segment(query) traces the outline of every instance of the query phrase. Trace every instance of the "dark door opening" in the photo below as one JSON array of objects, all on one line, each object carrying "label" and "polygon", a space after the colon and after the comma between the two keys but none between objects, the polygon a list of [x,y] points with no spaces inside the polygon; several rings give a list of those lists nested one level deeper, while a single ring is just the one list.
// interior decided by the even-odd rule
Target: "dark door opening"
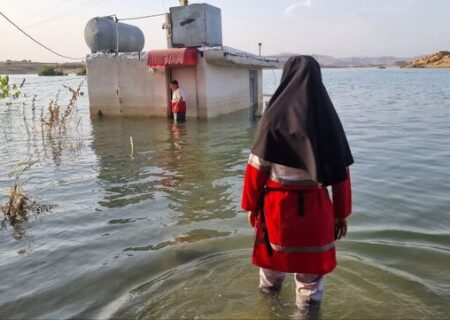
[{"label": "dark door opening", "polygon": [[254,120],[255,118],[258,107],[258,86],[257,71],[255,70],[250,70],[249,73],[249,99],[250,103],[249,108],[249,116],[251,120]]}]

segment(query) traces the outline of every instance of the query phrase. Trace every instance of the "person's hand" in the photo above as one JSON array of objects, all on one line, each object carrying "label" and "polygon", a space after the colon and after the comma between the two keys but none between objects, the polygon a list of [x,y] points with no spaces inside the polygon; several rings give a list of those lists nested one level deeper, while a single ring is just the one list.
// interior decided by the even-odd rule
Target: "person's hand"
[{"label": "person's hand", "polygon": [[347,224],[346,219],[336,218],[335,221],[335,225],[334,229],[335,233],[335,239],[338,240],[346,236],[347,230]]},{"label": "person's hand", "polygon": [[251,211],[249,211],[248,214],[248,219],[249,225],[253,228],[255,227],[256,219],[256,215]]}]

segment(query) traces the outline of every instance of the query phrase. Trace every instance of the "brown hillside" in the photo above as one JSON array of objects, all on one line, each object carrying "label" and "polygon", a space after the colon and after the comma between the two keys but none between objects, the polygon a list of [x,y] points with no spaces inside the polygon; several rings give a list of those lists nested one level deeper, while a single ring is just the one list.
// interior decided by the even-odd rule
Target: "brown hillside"
[{"label": "brown hillside", "polygon": [[402,67],[409,68],[450,68],[450,52],[448,51],[439,51],[439,52],[426,56],[417,59],[413,61],[407,63],[402,66]]}]

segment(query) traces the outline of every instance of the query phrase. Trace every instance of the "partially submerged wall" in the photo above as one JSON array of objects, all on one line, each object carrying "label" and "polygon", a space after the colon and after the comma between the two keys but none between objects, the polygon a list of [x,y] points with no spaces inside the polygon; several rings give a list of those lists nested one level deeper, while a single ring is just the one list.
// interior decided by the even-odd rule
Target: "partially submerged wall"
[{"label": "partially submerged wall", "polygon": [[[144,116],[167,117],[169,112],[170,96],[168,87],[169,75],[164,68],[151,70],[147,65],[147,56],[145,52],[140,56],[135,53],[103,54],[98,53],[89,55],[86,60],[90,108],[91,115],[97,115],[99,111],[104,115],[125,116],[131,116],[135,117]],[[235,64],[227,61],[222,65],[219,59],[212,64],[203,57],[198,59],[197,67],[171,67],[172,79],[177,79],[183,91],[188,105],[187,117],[209,118],[250,108],[250,70],[255,70],[257,77],[257,102],[260,108],[262,104],[262,66],[251,66]]]},{"label": "partially submerged wall", "polygon": [[128,116],[155,116],[166,117],[169,103],[168,86],[168,81],[164,69],[152,71],[146,66],[147,56],[144,52],[140,56],[136,53],[103,54],[100,53],[88,55],[86,59],[90,109],[91,115],[97,115],[100,110],[103,115]]},{"label": "partially submerged wall", "polygon": [[236,111],[250,108],[250,70],[256,70],[258,79],[257,84],[257,98],[258,104],[262,104],[262,69],[251,69],[246,67],[230,66],[223,66],[206,62],[205,59],[201,59],[201,69],[204,70],[204,85],[206,94],[203,98],[199,93],[199,110],[205,110],[208,118],[218,116],[218,115],[231,113]]}]

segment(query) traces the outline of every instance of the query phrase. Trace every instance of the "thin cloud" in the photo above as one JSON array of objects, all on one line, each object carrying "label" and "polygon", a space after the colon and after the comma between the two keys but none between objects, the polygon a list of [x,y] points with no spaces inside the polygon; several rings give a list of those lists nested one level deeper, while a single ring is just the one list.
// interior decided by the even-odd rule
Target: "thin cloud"
[{"label": "thin cloud", "polygon": [[298,2],[288,6],[285,8],[284,13],[285,15],[289,15],[290,14],[298,8],[310,8],[312,5],[312,0],[305,0]]}]

